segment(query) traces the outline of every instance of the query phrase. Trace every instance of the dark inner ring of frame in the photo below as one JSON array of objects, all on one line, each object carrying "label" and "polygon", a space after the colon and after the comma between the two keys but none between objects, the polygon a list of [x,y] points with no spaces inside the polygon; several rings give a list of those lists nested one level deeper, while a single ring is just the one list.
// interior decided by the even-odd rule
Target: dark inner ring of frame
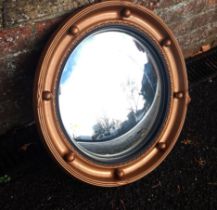
[{"label": "dark inner ring of frame", "polygon": [[144,34],[128,26],[116,25],[111,25],[93,31],[79,42],[69,55],[61,72],[58,85],[57,99],[59,118],[63,129],[70,143],[82,154],[91,159],[100,163],[119,163],[133,158],[143,152],[152,142],[164,121],[166,115],[169,102],[169,80],[162,56],[153,42]]}]

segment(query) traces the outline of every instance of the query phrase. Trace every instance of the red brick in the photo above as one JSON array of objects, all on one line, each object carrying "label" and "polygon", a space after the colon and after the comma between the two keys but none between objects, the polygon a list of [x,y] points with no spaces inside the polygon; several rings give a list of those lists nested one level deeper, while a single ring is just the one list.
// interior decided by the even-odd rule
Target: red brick
[{"label": "red brick", "polygon": [[207,25],[197,29],[190,34],[187,34],[178,38],[179,41],[181,46],[182,46],[183,51],[186,52],[190,50],[196,51],[196,49],[200,49],[202,45],[207,44],[212,44],[213,47],[216,39],[217,41],[217,32],[216,34],[217,28],[217,22],[214,23],[211,23]]},{"label": "red brick", "polygon": [[60,22],[62,22],[63,18],[64,17],[60,17],[55,19],[39,22],[34,24],[21,27],[17,27],[9,29],[5,29],[0,31],[0,59],[2,59],[5,57],[11,56],[16,56],[20,54],[25,53],[34,49],[42,47],[50,36],[57,28]]},{"label": "red brick", "polygon": [[[1,12],[0,13],[0,28],[2,28],[3,24],[2,12]],[[3,8],[2,1],[0,1],[0,11],[3,11],[2,10]]]},{"label": "red brick", "polygon": [[190,35],[191,33],[199,28],[200,28],[216,21],[217,21],[217,14],[215,9],[211,9],[206,12],[205,13],[196,15],[192,17],[189,17],[184,20],[178,24],[174,24],[170,25],[171,28],[177,37],[179,37],[183,35],[189,34]]},{"label": "red brick", "polygon": [[160,9],[164,8],[169,7],[173,5],[177,5],[179,3],[185,1],[183,0],[163,0],[159,1],[159,8],[162,8]]},{"label": "red brick", "polygon": [[156,10],[156,13],[169,25],[175,24],[179,24],[186,20],[187,19],[189,19],[195,16],[196,15],[202,14],[207,11],[211,9],[216,9],[217,7],[217,1],[214,5],[214,2],[210,3],[207,2],[207,0],[191,0],[187,1],[183,1],[180,3],[176,5],[174,5],[170,7],[169,8]]},{"label": "red brick", "polygon": [[38,1],[32,0],[26,1],[28,0],[16,0],[18,1],[11,0],[7,0],[5,1],[4,2],[4,11],[3,15],[4,19],[4,24],[6,27],[10,27],[19,25],[28,22],[35,22],[46,19],[50,19],[56,17],[58,17],[64,14],[71,12],[76,9],[80,7],[89,3],[89,1],[87,0],[75,0],[71,1],[67,0],[42,0]]},{"label": "red brick", "polygon": [[34,28],[35,35],[35,39],[34,42],[36,42],[38,44],[45,44],[45,43],[49,38],[50,40],[50,36],[56,31],[60,24],[65,20],[66,16],[63,16],[49,20],[42,21],[35,23]]},{"label": "red brick", "polygon": [[32,27],[31,26],[27,26],[25,27],[21,27],[10,29],[1,30],[0,33],[0,50],[1,48],[0,55],[0,60],[9,54],[10,54],[22,52],[23,50],[27,50],[32,47],[31,40],[33,36],[32,29]]}]

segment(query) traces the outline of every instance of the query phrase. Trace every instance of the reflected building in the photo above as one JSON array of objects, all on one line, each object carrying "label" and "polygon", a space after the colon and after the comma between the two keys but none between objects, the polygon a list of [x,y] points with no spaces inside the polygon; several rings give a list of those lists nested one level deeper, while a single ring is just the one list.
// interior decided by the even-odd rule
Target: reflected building
[{"label": "reflected building", "polygon": [[[93,126],[94,134],[92,138],[93,141],[102,141],[113,139],[124,134],[134,127],[144,116],[149,109],[154,99],[156,91],[157,83],[157,79],[156,75],[153,74],[153,68],[152,64],[148,63],[144,65],[144,72],[142,80],[141,90],[138,96],[137,95],[138,98],[140,94],[143,97],[144,101],[143,107],[140,109],[135,109],[136,105],[135,107],[131,107],[131,110],[127,116],[127,120],[123,122],[116,120],[109,120],[111,119],[104,117],[106,118],[101,119],[97,124]],[[132,84],[135,82],[127,81],[126,86],[131,87],[129,91],[130,92],[132,93],[135,88]],[[87,139],[80,137],[76,139],[82,141],[88,140]],[[134,102],[138,99],[134,98]]]}]

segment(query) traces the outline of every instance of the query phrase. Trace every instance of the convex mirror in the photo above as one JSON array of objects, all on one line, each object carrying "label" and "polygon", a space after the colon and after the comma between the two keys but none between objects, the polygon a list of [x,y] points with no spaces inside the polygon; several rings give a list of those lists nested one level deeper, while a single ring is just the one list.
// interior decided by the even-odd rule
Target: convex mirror
[{"label": "convex mirror", "polygon": [[54,35],[46,48],[41,60],[36,78],[34,94],[35,98],[34,102],[37,121],[38,126],[42,134],[45,144],[55,159],[65,171],[81,180],[94,185],[103,186],[120,186],[136,181],[150,172],[162,162],[174,146],[183,125],[189,100],[187,78],[184,59],[178,44],[172,33],[160,18],[144,7],[125,1],[105,1],[87,7],[72,15]]}]

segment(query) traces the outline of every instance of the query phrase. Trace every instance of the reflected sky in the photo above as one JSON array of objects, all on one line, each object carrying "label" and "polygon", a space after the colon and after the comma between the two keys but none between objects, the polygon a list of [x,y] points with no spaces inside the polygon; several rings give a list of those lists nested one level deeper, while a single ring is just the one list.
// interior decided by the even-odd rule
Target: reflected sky
[{"label": "reflected sky", "polygon": [[149,60],[149,55],[145,46],[132,36],[120,31],[104,31],[89,36],[82,41],[70,55],[66,63],[60,79],[59,96],[59,107],[61,119],[66,130],[71,139],[90,141],[95,140],[99,141],[112,139],[121,135],[129,130],[138,123],[148,110],[154,99],[156,89],[157,79]]}]

